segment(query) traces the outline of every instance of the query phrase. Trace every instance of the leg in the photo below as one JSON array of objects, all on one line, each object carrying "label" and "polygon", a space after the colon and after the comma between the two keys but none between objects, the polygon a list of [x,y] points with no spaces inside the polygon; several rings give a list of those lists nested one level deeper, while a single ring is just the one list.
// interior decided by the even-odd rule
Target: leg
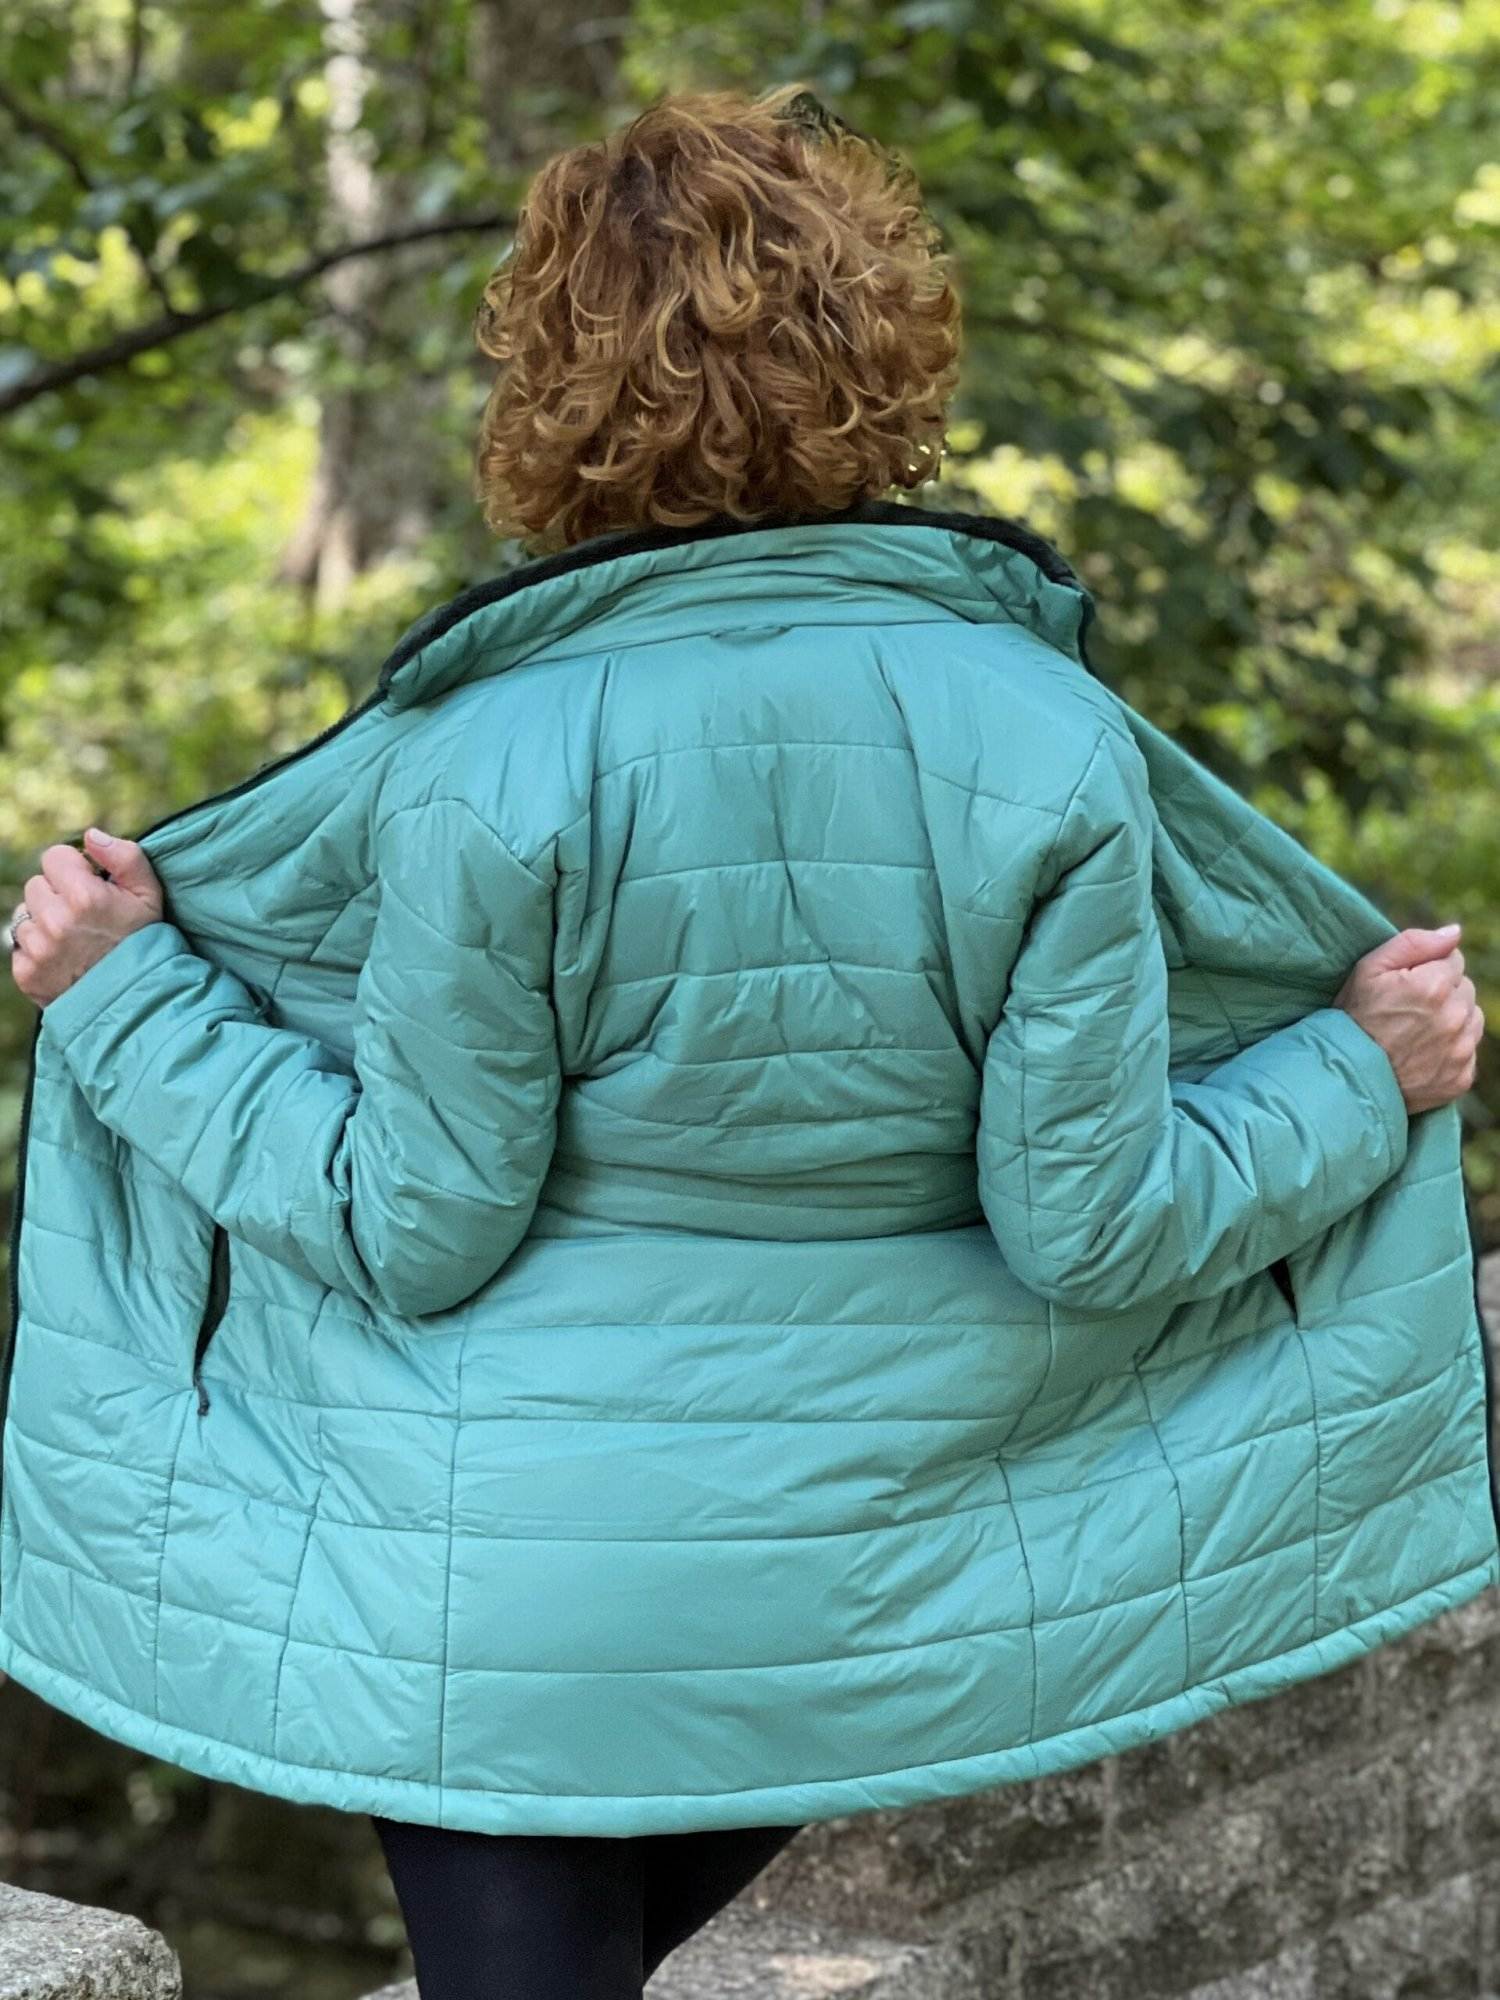
[{"label": "leg", "polygon": [[802,1828],[798,1825],[722,1829],[642,1836],[642,1968],[648,1979],[665,1957],[729,1903]]},{"label": "leg", "polygon": [[372,1815],[406,1925],[421,2000],[642,2000],[641,1855],[636,1841],[603,1837],[485,1834],[401,1822]]}]

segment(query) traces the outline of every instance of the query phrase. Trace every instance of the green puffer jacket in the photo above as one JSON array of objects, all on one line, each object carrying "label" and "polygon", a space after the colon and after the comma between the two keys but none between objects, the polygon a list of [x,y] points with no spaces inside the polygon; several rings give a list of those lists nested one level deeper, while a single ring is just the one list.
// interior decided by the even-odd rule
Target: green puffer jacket
[{"label": "green puffer jacket", "polygon": [[24,1130],[0,1464],[0,1669],[94,1729],[198,1772],[296,1800],[468,1829],[613,1835],[813,1819],[967,1793],[1089,1761],[1352,1660],[1500,1579],[1480,1330],[1454,1104],[1409,1118],[1387,1055],[1333,998],[1354,960],[1394,928],[1373,905],[1119,699],[1086,664],[1087,595],[1054,549],[1017,524],[874,502],[832,519],[609,536],[475,587],[417,621],[363,699],[318,738],[144,832],[169,914],[125,939],[39,1015]]}]

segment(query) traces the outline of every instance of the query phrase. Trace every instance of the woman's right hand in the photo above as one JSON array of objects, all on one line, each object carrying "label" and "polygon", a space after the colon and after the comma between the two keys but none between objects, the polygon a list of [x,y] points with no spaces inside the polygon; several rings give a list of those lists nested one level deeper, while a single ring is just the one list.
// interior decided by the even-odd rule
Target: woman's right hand
[{"label": "woman's right hand", "polygon": [[1386,1049],[1410,1114],[1435,1107],[1463,1095],[1476,1081],[1478,1045],[1484,1031],[1484,1017],[1456,941],[1461,925],[1442,930],[1410,928],[1398,932],[1358,960],[1332,1003],[1343,1008]]}]

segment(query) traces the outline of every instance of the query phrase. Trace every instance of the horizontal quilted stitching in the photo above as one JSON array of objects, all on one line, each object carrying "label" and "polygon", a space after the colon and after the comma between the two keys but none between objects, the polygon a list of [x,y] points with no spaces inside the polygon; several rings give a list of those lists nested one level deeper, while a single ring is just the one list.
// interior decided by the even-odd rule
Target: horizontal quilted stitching
[{"label": "horizontal quilted stitching", "polygon": [[[162,829],[172,917],[64,996],[34,1080],[0,1486],[0,1668],[127,1743],[291,1798],[497,1830],[626,1833],[830,1815],[957,1794],[1071,1765],[1353,1657],[1496,1580],[1498,1565],[1455,1117],[1406,1118],[1380,1048],[1328,1004],[1352,958],[1389,932],[1375,911],[1093,679],[1076,649],[1082,593],[1003,534],[933,524],[913,519],[650,544],[435,612],[393,663],[382,700],[236,796]],[[214,1225],[226,1232],[231,1286],[194,1395],[193,1363]],[[1295,1310],[1266,1270],[1284,1258]]]}]

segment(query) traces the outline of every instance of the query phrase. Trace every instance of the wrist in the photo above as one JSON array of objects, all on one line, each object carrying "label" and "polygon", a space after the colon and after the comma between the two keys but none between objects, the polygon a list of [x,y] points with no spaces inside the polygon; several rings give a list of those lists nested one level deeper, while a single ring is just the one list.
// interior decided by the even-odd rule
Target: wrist
[{"label": "wrist", "polygon": [[176,926],[164,917],[154,919],[126,933],[59,994],[42,1006],[42,1030],[51,1038],[65,1041],[105,1010],[148,969],[186,947],[186,940]]}]

